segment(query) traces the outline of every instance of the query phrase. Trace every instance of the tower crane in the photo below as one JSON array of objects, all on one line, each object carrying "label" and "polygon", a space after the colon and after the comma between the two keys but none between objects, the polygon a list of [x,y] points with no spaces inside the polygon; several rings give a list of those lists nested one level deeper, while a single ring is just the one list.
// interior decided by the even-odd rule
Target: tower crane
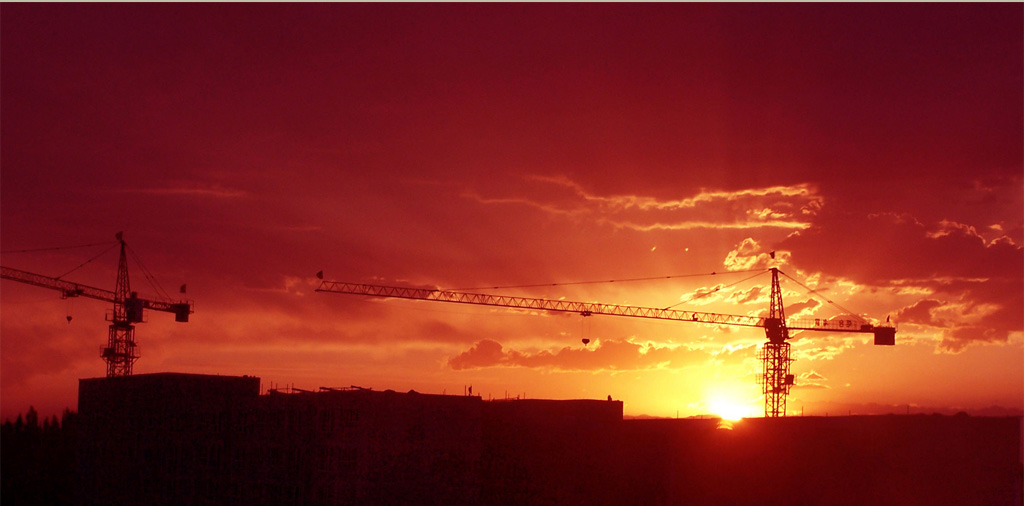
[{"label": "tower crane", "polygon": [[143,313],[145,309],[173,313],[177,322],[188,322],[190,314],[194,313],[194,307],[191,301],[168,302],[139,298],[136,292],[131,291],[127,266],[126,243],[123,239],[123,235],[119,232],[115,237],[120,244],[120,254],[116,282],[114,291],[107,290],[43,275],[15,269],[0,265],[0,278],[60,291],[62,298],[85,297],[113,303],[113,312],[108,314],[109,328],[107,346],[103,348],[101,355],[107,366],[106,377],[131,376],[134,362],[139,358],[138,348],[134,336],[134,324],[144,322]]},{"label": "tower crane", "polygon": [[785,416],[787,395],[794,384],[794,375],[790,374],[790,365],[793,360],[790,353],[790,331],[815,331],[874,334],[874,345],[895,345],[896,327],[889,325],[876,325],[852,319],[786,319],[780,286],[778,268],[772,266],[769,314],[763,317],[736,315],[659,308],[483,294],[455,291],[340,282],[323,280],[322,271],[317,275],[321,282],[316,291],[321,292],[420,300],[576,313],[583,316],[606,315],[764,328],[767,341],[757,355],[762,363],[762,371],[759,380],[765,400],[765,417]]}]

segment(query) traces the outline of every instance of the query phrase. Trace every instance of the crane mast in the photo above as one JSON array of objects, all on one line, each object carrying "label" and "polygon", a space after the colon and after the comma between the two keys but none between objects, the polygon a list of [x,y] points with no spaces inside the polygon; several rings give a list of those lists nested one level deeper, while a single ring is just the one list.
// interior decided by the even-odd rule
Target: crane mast
[{"label": "crane mast", "polygon": [[132,376],[133,365],[139,357],[139,349],[134,337],[135,324],[143,321],[144,309],[173,313],[177,322],[188,322],[190,314],[195,311],[191,301],[167,302],[139,298],[137,293],[131,291],[126,252],[126,243],[119,232],[116,237],[120,244],[120,251],[115,289],[111,291],[3,266],[0,270],[0,278],[60,291],[63,298],[80,296],[113,303],[113,310],[107,317],[109,322],[107,345],[102,349],[101,356],[106,364],[106,377]]},{"label": "crane mast", "polygon": [[760,380],[765,401],[765,417],[786,416],[786,400],[790,389],[794,384],[794,376],[789,373],[789,366],[793,359],[790,356],[789,332],[786,322],[781,290],[779,285],[778,268],[771,268],[772,274],[769,315],[765,320],[764,327],[767,339],[759,353],[759,358],[762,363],[762,372]]},{"label": "crane mast", "polygon": [[119,233],[120,251],[118,270],[114,294],[113,311],[110,320],[107,345],[102,352],[102,356],[107,366],[107,377],[131,376],[134,362],[139,358],[134,335],[134,322],[141,321],[141,311],[136,312],[137,304],[133,302],[129,305],[131,292],[129,275],[127,268],[126,245]]},{"label": "crane mast", "polygon": [[758,378],[765,400],[765,417],[786,416],[786,399],[795,379],[790,372],[790,364],[793,360],[790,354],[789,331],[821,331],[851,333],[873,333],[875,345],[894,345],[896,328],[888,325],[872,325],[861,320],[839,319],[786,320],[778,270],[774,267],[770,269],[772,275],[769,312],[767,316],[761,317],[690,311],[659,308],[485,294],[455,291],[330,281],[323,280],[322,271],[317,275],[322,281],[315,291],[320,292],[492,306],[534,310],[577,313],[583,316],[602,315],[630,317],[764,328],[767,341],[757,355],[762,362],[762,371]]}]

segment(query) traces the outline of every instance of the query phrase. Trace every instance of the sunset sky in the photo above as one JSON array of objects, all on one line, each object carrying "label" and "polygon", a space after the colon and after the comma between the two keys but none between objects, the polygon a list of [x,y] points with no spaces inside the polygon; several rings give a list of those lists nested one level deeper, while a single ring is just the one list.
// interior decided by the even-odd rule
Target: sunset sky
[{"label": "sunset sky", "polygon": [[[755,353],[765,338],[762,329],[565,314],[534,314],[496,308],[315,293],[317,270],[332,280],[450,289],[547,284],[488,293],[757,315],[767,312],[769,276],[734,272],[778,267],[823,297],[787,279],[782,282],[788,317],[830,318],[844,314],[825,298],[874,322],[897,322],[896,347],[874,347],[869,334],[794,333],[790,414],[987,411],[992,405],[1020,411],[1024,397],[1024,63],[1024,5],[879,4],[759,5],[717,4],[541,4],[61,5],[4,3],[0,9],[0,233],[3,265],[53,276],[70,271],[108,246],[25,253],[21,250],[108,242],[119,232],[163,288],[175,296],[183,283],[196,309],[189,324],[174,323],[173,315],[151,312],[135,332],[142,354],[135,373],[174,372],[259,376],[268,387],[349,386],[462,395],[467,385],[484,397],[623,399],[626,415],[762,414]],[[4,280],[0,294],[0,418],[14,417],[32,405],[46,414],[77,406],[78,378],[103,377],[109,303],[61,299],[57,292]],[[118,258],[112,250],[65,279],[113,290]],[[156,294],[133,259],[131,286],[146,298]],[[571,283],[672,276],[656,282]]]}]

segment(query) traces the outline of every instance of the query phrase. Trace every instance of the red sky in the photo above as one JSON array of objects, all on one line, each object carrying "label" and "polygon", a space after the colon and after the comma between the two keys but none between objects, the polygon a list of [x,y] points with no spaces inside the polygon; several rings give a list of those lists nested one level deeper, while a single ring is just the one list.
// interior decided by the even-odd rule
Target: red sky
[{"label": "red sky", "polygon": [[[491,308],[313,293],[318,269],[335,280],[452,288],[574,282],[719,272],[715,277],[684,277],[655,282],[566,285],[508,292],[528,296],[750,314],[767,310],[766,276],[749,281],[727,271],[778,267],[842,306],[870,318],[898,321],[897,347],[873,347],[867,335],[797,334],[793,341],[797,386],[788,399],[791,413],[1020,409],[1024,398],[1024,189],[1023,8],[1022,4],[626,5],[344,5],[4,4],[0,8],[0,237],[3,265],[55,276],[74,268],[103,248],[26,253],[12,251],[110,241],[118,231],[169,292],[184,282],[197,310],[187,325],[155,312],[135,332],[143,354],[134,371],[258,375],[266,386],[348,386],[458,394],[469,384],[484,397],[622,398],[628,415],[682,416],[721,411],[728,405],[759,414],[756,349],[765,339],[760,330],[555,314],[530,315]],[[76,406],[77,379],[102,376],[107,305],[4,280],[0,300],[0,417],[11,417],[33,405],[45,413]],[[837,310],[783,280],[788,316],[836,317]],[[112,252],[67,277],[112,290],[117,258]],[[133,263],[133,288],[151,298],[154,292]]]}]

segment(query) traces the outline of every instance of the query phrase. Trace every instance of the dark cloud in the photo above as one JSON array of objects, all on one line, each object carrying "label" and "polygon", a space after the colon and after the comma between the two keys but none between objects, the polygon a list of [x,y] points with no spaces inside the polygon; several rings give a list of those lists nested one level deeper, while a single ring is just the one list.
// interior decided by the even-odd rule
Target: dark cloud
[{"label": "dark cloud", "polygon": [[795,390],[820,390],[829,389],[830,387],[823,385],[811,383],[803,384],[805,383],[796,383],[792,388]]},{"label": "dark cloud", "polygon": [[941,322],[936,322],[931,310],[941,307],[945,304],[939,300],[931,299],[921,299],[913,304],[897,311],[896,316],[898,322],[913,323],[935,326],[941,325]]},{"label": "dark cloud", "polygon": [[74,370],[79,366],[93,364],[98,377],[105,367],[99,357],[100,348],[106,337],[106,328],[97,324],[65,323],[63,317],[55,315],[49,322],[33,321],[38,318],[31,318],[26,321],[12,321],[6,317],[2,327],[4,338],[0,343],[0,379],[5,387],[15,388],[38,376],[51,376]]},{"label": "dark cloud", "polygon": [[546,368],[570,371],[623,371],[664,367],[677,368],[695,364],[708,358],[703,352],[679,347],[658,346],[651,344],[644,345],[624,340],[600,340],[585,347],[566,347],[556,350],[542,350],[532,353],[527,353],[505,348],[500,344],[490,340],[481,340],[466,351],[448,360],[448,365],[455,370],[501,366],[507,367]]},{"label": "dark cloud", "polygon": [[756,352],[761,348],[762,344],[748,344],[750,345],[728,346],[717,352],[713,352],[714,361],[726,364],[734,365],[753,358],[756,356]]},{"label": "dark cloud", "polygon": [[787,304],[785,309],[787,317],[799,317],[801,312],[805,312],[810,315],[814,309],[821,307],[823,303],[815,299],[809,299],[805,301],[789,304]]},{"label": "dark cloud", "polygon": [[947,352],[956,353],[963,351],[969,344],[1007,342],[1010,332],[1009,330],[989,327],[978,325],[959,325],[954,327],[946,329],[941,333],[940,349]]},{"label": "dark cloud", "polygon": [[[786,264],[792,254],[788,251],[771,249],[763,245],[753,238],[747,237],[740,242],[735,248],[728,252],[723,263],[728,270],[765,270],[772,266],[777,266]],[[790,235],[798,235],[798,231]]]},{"label": "dark cloud", "polygon": [[959,352],[972,343],[997,342],[1007,342],[1011,333],[1021,330],[1020,312],[1007,306],[1003,300],[992,302],[991,297],[981,296],[975,291],[961,292],[960,301],[946,301],[934,299],[922,299],[896,312],[896,322],[914,325],[916,330],[930,336],[940,338],[939,349],[948,352]]},{"label": "dark cloud", "polygon": [[800,376],[801,379],[814,381],[825,380],[823,376],[815,371],[812,370],[802,374]]},{"label": "dark cloud", "polygon": [[720,298],[721,297],[712,297],[712,295],[717,294],[725,286],[722,284],[718,284],[711,287],[701,287],[694,290],[691,293],[685,294],[681,297],[681,302],[687,304],[705,304],[711,302]]},{"label": "dark cloud", "polygon": [[451,368],[458,370],[463,369],[487,367],[502,365],[508,365],[511,361],[512,355],[505,353],[501,344],[491,340],[481,340],[466,351],[456,356],[449,359],[448,363]]},{"label": "dark cloud", "polygon": [[799,374],[795,382],[794,389],[797,390],[822,390],[832,388],[827,385],[827,380],[825,377],[813,370],[811,370],[806,372]]},{"label": "dark cloud", "polygon": [[855,220],[852,215],[827,214],[809,230],[792,235],[782,245],[793,252],[793,259],[803,265],[817,265],[826,276],[844,278],[871,287],[912,287],[928,295],[901,308],[893,308],[898,320],[932,327],[941,336],[942,348],[948,351],[959,351],[972,342],[1005,342],[1011,332],[1024,330],[1024,322],[1020,310],[1024,303],[1024,248],[1006,235],[987,240],[973,226],[945,221],[930,224],[922,223],[909,214],[882,213]]},{"label": "dark cloud", "polygon": [[882,213],[863,216],[846,213],[827,213],[808,230],[793,234],[780,245],[792,252],[794,261],[802,265],[816,265],[827,275],[843,277],[866,285],[885,286],[894,280],[952,277],[998,279],[1021,275],[1024,250],[1012,240],[985,241],[973,227],[953,226],[948,223],[924,224],[908,214]]},{"label": "dark cloud", "polygon": [[859,403],[831,400],[829,401],[808,401],[805,405],[807,416],[868,415],[922,415],[932,415],[936,414],[953,415],[964,412],[972,416],[991,416],[995,417],[1020,416],[1024,413],[1019,406],[950,406],[907,404],[886,404],[874,402]]},{"label": "dark cloud", "polygon": [[731,293],[726,299],[739,304],[744,304],[756,301],[767,300],[762,294],[766,291],[760,286],[754,286],[745,290],[738,290]]}]

